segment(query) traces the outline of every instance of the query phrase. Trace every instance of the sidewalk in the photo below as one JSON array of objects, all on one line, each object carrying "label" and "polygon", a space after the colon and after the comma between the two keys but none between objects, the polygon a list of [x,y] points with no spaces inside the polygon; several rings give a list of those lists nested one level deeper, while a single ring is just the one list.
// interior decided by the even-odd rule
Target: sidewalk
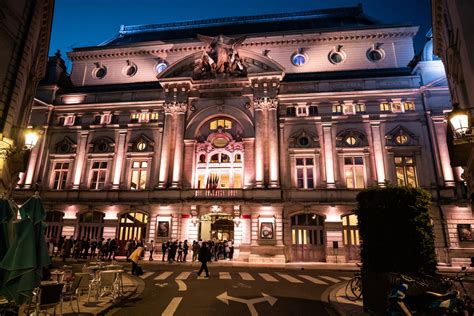
[{"label": "sidewalk", "polygon": [[347,284],[347,281],[335,285],[330,291],[328,297],[328,301],[329,305],[335,309],[339,315],[347,315],[356,316],[371,315],[364,312],[363,309],[362,299],[354,301],[351,301],[346,298],[345,292],[345,288]]}]

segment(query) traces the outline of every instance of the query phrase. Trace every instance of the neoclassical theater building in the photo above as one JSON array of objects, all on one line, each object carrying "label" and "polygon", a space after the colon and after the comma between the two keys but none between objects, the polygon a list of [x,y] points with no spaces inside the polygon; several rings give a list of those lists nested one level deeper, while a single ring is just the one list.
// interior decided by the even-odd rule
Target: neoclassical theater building
[{"label": "neoclassical theater building", "polygon": [[125,240],[138,238],[148,241],[215,239],[234,240],[237,260],[256,262],[312,261],[343,263],[358,260],[359,238],[354,210],[356,194],[363,188],[393,184],[423,187],[434,196],[431,209],[439,261],[448,264],[460,264],[474,255],[471,228],[474,224],[471,208],[463,200],[462,170],[451,168],[446,139],[446,113],[451,106],[443,65],[433,54],[429,35],[423,54],[415,56],[412,40],[419,28],[411,25],[387,25],[365,15],[360,6],[346,8],[148,25],[122,26],[117,36],[97,46],[74,49],[68,56],[72,62],[72,72],[66,75],[64,62],[58,54],[49,59],[48,76],[41,82],[29,124],[42,134],[32,153],[27,170],[21,176],[14,198],[21,201],[38,189],[47,209],[47,237],[70,236],[77,238],[118,238],[123,246]]}]

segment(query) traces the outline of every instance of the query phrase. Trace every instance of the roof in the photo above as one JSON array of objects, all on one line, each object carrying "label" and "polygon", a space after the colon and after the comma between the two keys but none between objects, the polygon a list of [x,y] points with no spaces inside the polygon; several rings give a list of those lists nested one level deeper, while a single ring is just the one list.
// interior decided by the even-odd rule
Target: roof
[{"label": "roof", "polygon": [[117,36],[99,45],[100,46],[117,46],[150,41],[178,41],[191,38],[195,39],[197,34],[202,34],[210,36],[216,36],[220,34],[228,35],[270,33],[275,32],[293,32],[305,30],[361,29],[388,26],[364,14],[361,4],[357,6],[331,9],[314,10],[301,12],[232,17],[190,21],[158,24],[122,26]]}]

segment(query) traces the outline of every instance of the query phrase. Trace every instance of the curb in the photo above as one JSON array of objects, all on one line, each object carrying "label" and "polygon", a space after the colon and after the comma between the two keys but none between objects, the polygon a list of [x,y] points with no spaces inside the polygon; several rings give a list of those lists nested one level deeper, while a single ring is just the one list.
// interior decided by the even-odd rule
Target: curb
[{"label": "curb", "polygon": [[343,281],[329,287],[322,293],[321,297],[321,301],[322,301],[328,304],[332,309],[332,311],[336,313],[336,315],[343,316],[345,315],[345,311],[342,310],[338,305],[339,305],[336,298],[336,294],[339,289],[343,287],[347,281]]},{"label": "curb", "polygon": [[102,316],[113,309],[119,307],[122,303],[131,298],[139,297],[143,291],[145,287],[145,283],[141,278],[131,275],[127,275],[131,279],[135,286],[135,288],[133,291],[129,292],[117,301],[107,306],[101,311],[95,314],[95,315],[100,316]]}]

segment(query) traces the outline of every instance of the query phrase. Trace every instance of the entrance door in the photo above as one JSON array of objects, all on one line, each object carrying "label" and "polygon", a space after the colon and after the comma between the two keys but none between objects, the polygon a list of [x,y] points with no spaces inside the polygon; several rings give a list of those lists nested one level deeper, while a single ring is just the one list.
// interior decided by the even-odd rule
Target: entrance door
[{"label": "entrance door", "polygon": [[350,261],[360,261],[360,249],[359,244],[360,246],[359,236],[357,216],[354,214],[349,214],[351,215],[346,215],[342,217],[343,229],[343,240],[345,248],[347,260]]},{"label": "entrance door", "polygon": [[234,226],[233,217],[226,214],[209,214],[201,217],[200,223],[199,238],[205,241],[207,240],[214,239],[223,241],[224,240],[234,240]]},{"label": "entrance door", "polygon": [[138,241],[143,240],[145,243],[147,225],[148,221],[148,215],[140,212],[132,212],[124,214],[120,217],[119,233],[118,237],[119,239],[120,253],[123,253],[124,246],[128,240],[134,240]]},{"label": "entrance door", "polygon": [[308,214],[299,214],[291,217],[291,223],[292,245],[290,246],[291,258],[292,261],[300,261],[321,262],[325,261],[325,242],[324,219],[321,215],[310,213]]}]

